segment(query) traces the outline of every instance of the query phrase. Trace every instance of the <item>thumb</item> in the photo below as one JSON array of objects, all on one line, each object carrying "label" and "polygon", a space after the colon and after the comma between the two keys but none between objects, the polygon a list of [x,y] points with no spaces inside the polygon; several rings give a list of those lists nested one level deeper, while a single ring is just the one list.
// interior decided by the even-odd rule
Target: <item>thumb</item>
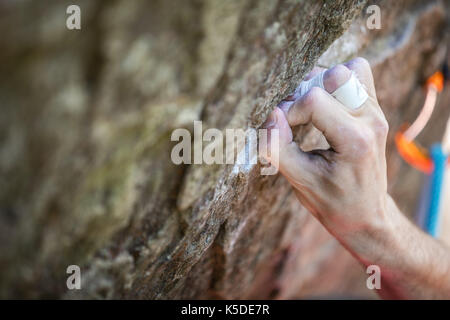
[{"label": "thumb", "polygon": [[265,171],[264,175],[268,174],[269,175],[276,174],[279,169],[280,145],[285,145],[290,143],[293,139],[292,131],[283,113],[280,108],[276,107],[270,114],[263,126],[259,141],[259,155],[262,163],[265,164],[270,163],[272,166],[271,170]]},{"label": "thumb", "polygon": [[293,140],[293,136],[292,131],[285,116],[285,115],[279,107],[276,107],[270,114],[263,126],[268,131],[267,134],[268,135],[267,144],[268,148],[270,148],[272,140],[275,136],[274,133],[277,132],[279,140],[278,143],[282,145],[285,145],[289,143]]},{"label": "thumb", "polygon": [[302,151],[293,140],[293,134],[288,122],[284,113],[280,108],[276,107],[269,117],[263,127],[267,130],[267,141],[260,141],[261,150],[265,150],[266,154],[265,158],[287,178],[295,187],[298,183],[303,184],[308,183],[312,181],[312,175],[316,170],[313,162],[314,156]]}]

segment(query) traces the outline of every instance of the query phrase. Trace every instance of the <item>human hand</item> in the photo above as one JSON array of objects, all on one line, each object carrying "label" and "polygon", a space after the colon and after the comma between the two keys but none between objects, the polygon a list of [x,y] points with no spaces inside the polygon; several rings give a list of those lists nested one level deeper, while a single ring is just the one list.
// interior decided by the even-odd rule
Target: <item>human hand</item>
[{"label": "human hand", "polygon": [[[385,150],[388,125],[377,99],[370,65],[365,59],[357,58],[342,65],[338,65],[325,72],[323,81],[325,90],[315,86],[301,97],[295,100],[281,103],[271,114],[266,122],[265,127],[270,130],[276,127],[279,131],[278,168],[292,185],[299,200],[331,233],[344,242],[349,234],[364,233],[382,225],[385,221],[386,206],[388,201]],[[345,83],[350,78],[352,70],[365,87],[369,97],[363,105],[354,111],[345,107],[330,94]],[[291,127],[312,123],[312,124],[323,133],[331,148],[327,150],[320,150],[305,152],[299,148],[293,138]],[[322,70],[316,68],[309,77]]]}]

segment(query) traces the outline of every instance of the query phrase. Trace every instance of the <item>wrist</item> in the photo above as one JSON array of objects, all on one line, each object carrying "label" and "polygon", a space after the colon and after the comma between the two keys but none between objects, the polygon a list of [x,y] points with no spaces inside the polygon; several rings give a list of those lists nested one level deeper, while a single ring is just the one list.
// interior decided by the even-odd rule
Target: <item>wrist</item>
[{"label": "wrist", "polygon": [[353,236],[348,236],[343,244],[347,247],[358,260],[366,266],[371,265],[376,265],[381,269],[382,285],[384,289],[380,294],[386,298],[429,298],[440,296],[450,296],[450,287],[443,285],[443,279],[448,279],[450,268],[450,258],[447,248],[415,226],[412,222],[400,212],[392,198],[388,195],[386,199],[386,207],[381,219],[374,223],[367,225],[365,229]]},{"label": "wrist", "polygon": [[398,226],[402,224],[401,220],[404,218],[402,214],[398,209],[389,194],[386,193],[380,201],[380,205],[377,209],[363,213],[373,215],[373,216],[360,225],[354,230],[340,236],[339,238],[342,244],[360,261],[365,265],[380,264],[376,262],[393,256],[385,254],[399,247],[399,233]]}]

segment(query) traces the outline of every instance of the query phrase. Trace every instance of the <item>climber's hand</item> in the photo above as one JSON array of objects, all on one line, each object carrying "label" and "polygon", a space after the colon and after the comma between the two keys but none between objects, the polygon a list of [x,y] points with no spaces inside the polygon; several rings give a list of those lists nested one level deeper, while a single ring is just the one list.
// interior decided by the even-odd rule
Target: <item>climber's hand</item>
[{"label": "climber's hand", "polygon": [[[268,129],[279,128],[279,170],[289,180],[302,204],[309,209],[330,232],[339,238],[365,230],[372,230],[372,226],[380,226],[384,221],[385,210],[387,199],[387,181],[385,149],[388,125],[383,113],[377,101],[371,69],[367,61],[359,57],[345,64],[335,66],[324,74],[324,86],[326,91],[316,86],[297,100],[281,104],[272,113],[266,123]],[[355,72],[359,80],[366,88],[369,98],[360,108],[353,110],[346,108],[329,94],[346,82],[350,78],[351,71]],[[323,133],[331,147],[329,150],[321,150],[310,152],[303,152],[292,139],[292,126],[312,124]]]},{"label": "climber's hand", "polygon": [[[387,193],[387,184],[385,150],[388,125],[377,101],[370,65],[363,59],[355,59],[346,64],[334,67],[324,74],[324,86],[327,91],[317,88],[313,88],[301,98],[282,103],[273,112],[266,123],[266,128],[277,128],[279,132],[279,148],[275,148],[270,155],[273,160],[272,164],[279,164],[279,169],[292,185],[299,199],[338,240],[364,265],[377,265],[381,273],[381,289],[377,291],[383,298],[446,299],[450,297],[450,249],[424,233],[409,221],[400,211]],[[347,81],[351,73],[350,69],[354,71],[370,96],[360,108],[351,110],[343,106],[328,93],[333,91]],[[303,152],[292,139],[291,127],[311,123],[323,133],[330,145],[331,149],[314,152]],[[276,145],[275,135],[270,129],[273,142],[269,139],[270,148]]]}]

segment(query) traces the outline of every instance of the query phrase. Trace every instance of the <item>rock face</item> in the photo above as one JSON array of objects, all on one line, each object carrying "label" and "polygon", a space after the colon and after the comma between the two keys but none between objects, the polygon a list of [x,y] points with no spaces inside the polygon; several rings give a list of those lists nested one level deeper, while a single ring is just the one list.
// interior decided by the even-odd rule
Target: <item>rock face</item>
[{"label": "rock face", "polygon": [[[364,270],[350,256],[297,201],[288,184],[281,176],[261,176],[259,165],[244,167],[229,165],[175,165],[171,160],[171,133],[176,127],[192,130],[193,120],[201,120],[204,128],[259,128],[275,105],[292,92],[317,61],[330,66],[358,55],[366,57],[373,66],[379,98],[391,127],[388,149],[390,191],[406,214],[413,214],[422,177],[403,163],[396,153],[392,135],[405,120],[413,120],[424,98],[420,83],[445,60],[448,1],[356,1],[222,0],[132,1],[74,1],[82,10],[82,30],[70,32],[65,26],[67,4],[63,1],[5,2],[0,3],[0,24],[4,39],[0,44],[0,94],[2,106],[0,121],[0,211],[0,297],[113,298],[164,299],[179,298],[297,298],[319,296],[375,297],[366,287]],[[447,92],[441,98],[432,127],[421,136],[423,144],[440,139],[448,115],[450,98]],[[73,264],[81,266],[82,290],[68,291],[66,285],[66,267]],[[381,30],[368,30],[366,6],[374,3],[381,8]],[[299,144],[312,145],[322,140],[313,128],[300,128]]]}]

